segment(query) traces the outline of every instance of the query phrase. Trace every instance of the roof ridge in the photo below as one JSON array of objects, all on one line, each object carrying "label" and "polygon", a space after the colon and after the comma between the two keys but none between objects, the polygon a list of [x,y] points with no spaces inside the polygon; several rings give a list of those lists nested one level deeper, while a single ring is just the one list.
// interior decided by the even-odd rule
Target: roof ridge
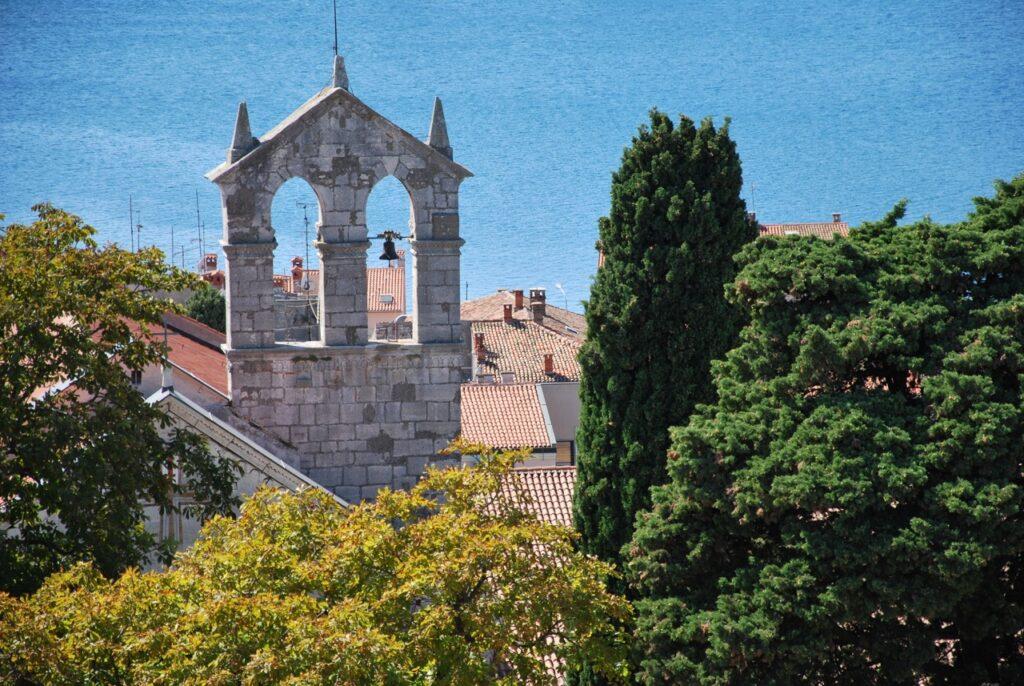
[{"label": "roof ridge", "polygon": [[524,473],[548,471],[576,471],[576,465],[548,465],[546,466],[514,467],[511,473]]},{"label": "roof ridge", "polygon": [[223,353],[220,344],[216,344],[197,335],[179,326],[168,320],[168,315],[183,319],[191,325],[198,327],[201,331],[208,332],[211,338],[219,339],[224,337],[226,341],[225,334],[202,322],[187,315],[180,314],[169,310],[165,312],[161,319],[161,326],[187,338],[193,341],[218,352]]}]

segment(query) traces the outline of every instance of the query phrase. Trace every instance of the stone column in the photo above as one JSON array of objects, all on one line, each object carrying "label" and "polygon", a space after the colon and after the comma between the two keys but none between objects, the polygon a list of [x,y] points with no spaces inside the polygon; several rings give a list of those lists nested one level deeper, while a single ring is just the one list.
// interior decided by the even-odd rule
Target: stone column
[{"label": "stone column", "polygon": [[460,308],[460,249],[464,242],[460,237],[455,239],[411,240],[410,245],[413,261],[414,314],[413,337],[418,343],[461,343]]},{"label": "stone column", "polygon": [[221,244],[226,256],[226,266],[227,348],[232,349],[273,347],[274,343],[273,262],[274,251],[277,245],[276,241],[253,243],[229,243],[222,240]]},{"label": "stone column", "polygon": [[331,242],[316,241],[315,245],[320,255],[321,271],[319,296],[320,304],[320,337],[322,345],[364,345],[368,342],[366,300],[367,294],[366,253],[371,243],[366,240]]}]

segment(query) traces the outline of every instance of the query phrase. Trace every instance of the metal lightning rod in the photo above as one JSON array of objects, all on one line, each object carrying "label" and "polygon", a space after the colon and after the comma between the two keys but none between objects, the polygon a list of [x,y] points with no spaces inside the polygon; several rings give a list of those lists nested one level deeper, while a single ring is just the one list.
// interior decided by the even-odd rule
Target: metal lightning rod
[{"label": "metal lightning rod", "polygon": [[334,24],[334,55],[338,56],[338,40],[337,17],[337,0],[333,0]]}]

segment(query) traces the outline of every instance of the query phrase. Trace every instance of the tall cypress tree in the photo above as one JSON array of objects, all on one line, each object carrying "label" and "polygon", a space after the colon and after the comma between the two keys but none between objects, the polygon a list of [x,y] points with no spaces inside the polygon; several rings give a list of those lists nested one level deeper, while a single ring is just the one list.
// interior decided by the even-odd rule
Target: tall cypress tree
[{"label": "tall cypress tree", "polygon": [[713,400],[709,363],[731,348],[740,325],[739,311],[724,300],[724,285],[735,277],[734,254],[758,233],[740,196],[742,182],[741,163],[726,123],[719,129],[707,118],[698,127],[685,116],[676,124],[665,114],[652,109],[649,126],[641,126],[613,176],[611,213],[599,221],[599,234],[605,262],[596,277],[586,309],[588,336],[580,355],[582,370],[578,474],[573,513],[583,550],[618,565],[621,547],[630,540],[636,513],[650,506],[650,486],[667,481],[665,466],[670,427],[684,423],[697,404]]}]

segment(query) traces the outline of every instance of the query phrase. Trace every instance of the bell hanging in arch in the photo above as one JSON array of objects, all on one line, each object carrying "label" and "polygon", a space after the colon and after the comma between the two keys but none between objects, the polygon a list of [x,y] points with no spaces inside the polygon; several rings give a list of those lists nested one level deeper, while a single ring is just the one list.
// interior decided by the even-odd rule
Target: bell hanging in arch
[{"label": "bell hanging in arch", "polygon": [[402,237],[396,232],[388,230],[378,236],[385,239],[383,247],[383,251],[379,259],[383,261],[387,261],[389,262],[401,259],[396,250],[394,239]]}]

